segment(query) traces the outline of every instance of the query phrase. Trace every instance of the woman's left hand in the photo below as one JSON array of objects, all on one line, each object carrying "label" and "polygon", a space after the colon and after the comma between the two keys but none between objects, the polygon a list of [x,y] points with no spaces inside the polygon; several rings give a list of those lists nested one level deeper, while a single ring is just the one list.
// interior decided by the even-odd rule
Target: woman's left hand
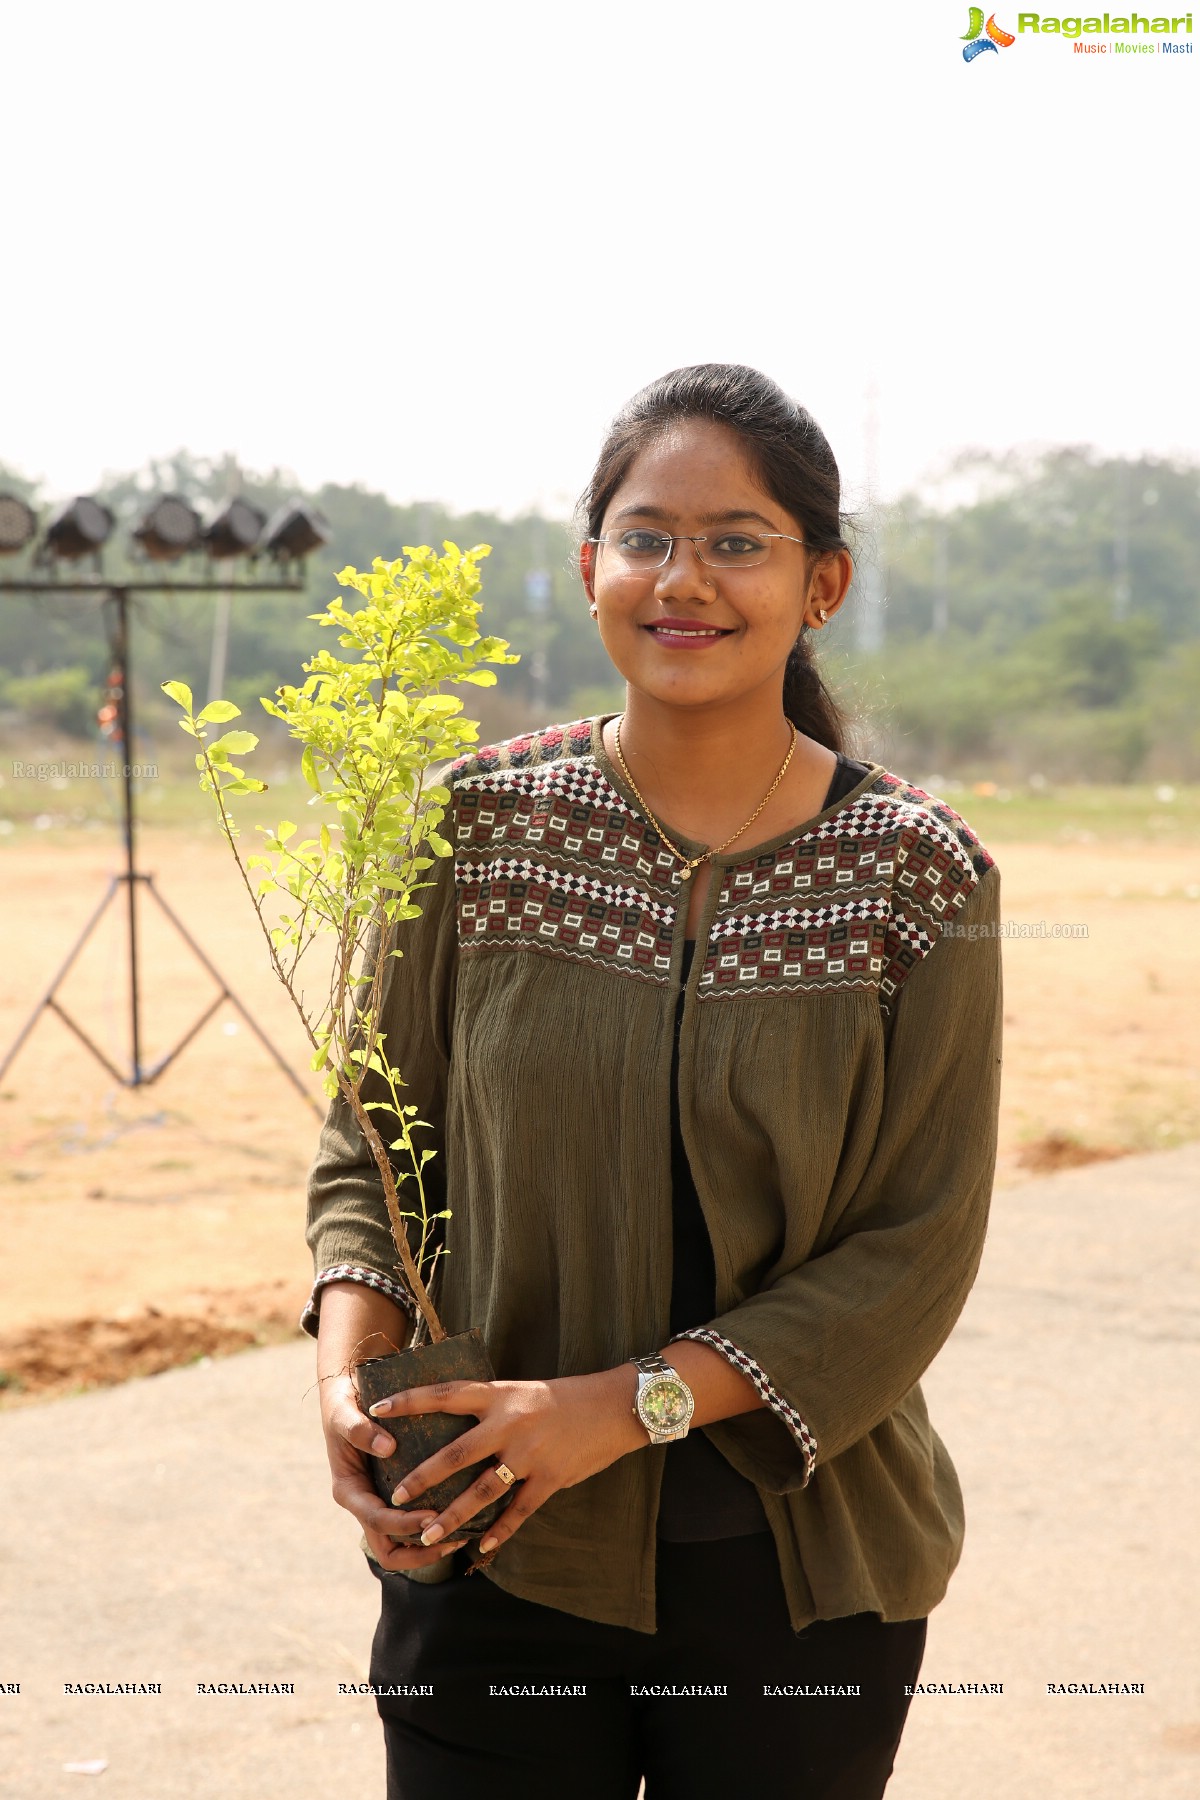
[{"label": "woman's left hand", "polygon": [[[591,1375],[540,1381],[451,1381],[418,1388],[386,1398],[371,1408],[371,1417],[383,1420],[431,1412],[474,1415],[479,1422],[407,1474],[392,1499],[401,1506],[418,1503],[421,1495],[465,1466],[493,1458],[516,1475],[520,1484],[479,1547],[487,1554],[499,1547],[556,1491],[578,1484],[650,1440],[633,1411],[637,1371],[628,1365]],[[422,1542],[430,1546],[446,1537],[488,1503],[509,1494],[509,1487],[491,1466],[422,1533]]]}]

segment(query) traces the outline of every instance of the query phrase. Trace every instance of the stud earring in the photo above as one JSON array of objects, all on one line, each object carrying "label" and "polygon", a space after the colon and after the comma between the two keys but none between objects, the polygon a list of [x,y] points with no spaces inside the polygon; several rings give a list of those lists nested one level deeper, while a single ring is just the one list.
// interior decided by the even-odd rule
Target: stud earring
[{"label": "stud earring", "polygon": [[594,621],[598,616],[598,609],[596,604],[589,605],[589,614]]},{"label": "stud earring", "polygon": [[826,610],[822,609],[818,609],[818,615],[821,621],[822,625],[826,624],[828,616]]}]

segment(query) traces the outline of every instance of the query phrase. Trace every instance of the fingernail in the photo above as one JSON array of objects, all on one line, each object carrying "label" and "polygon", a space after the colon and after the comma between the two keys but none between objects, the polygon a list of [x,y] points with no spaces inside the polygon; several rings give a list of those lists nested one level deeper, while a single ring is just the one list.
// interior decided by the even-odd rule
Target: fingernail
[{"label": "fingernail", "polygon": [[376,1434],[371,1441],[370,1450],[376,1454],[388,1454],[393,1447],[391,1438],[383,1434]]},{"label": "fingernail", "polygon": [[454,1553],[460,1546],[453,1544],[448,1544],[442,1548],[440,1554],[443,1558]]},{"label": "fingernail", "polygon": [[496,1537],[492,1536],[485,1539],[481,1542],[480,1547],[481,1553],[487,1554],[494,1550],[498,1547],[499,1541]]},{"label": "fingernail", "polygon": [[386,1415],[390,1410],[390,1400],[384,1399],[374,1404],[368,1409],[371,1416],[376,1417]]},{"label": "fingernail", "polygon": [[427,1547],[431,1547],[445,1535],[444,1528],[440,1525],[435,1523],[427,1528],[421,1535],[421,1542]]},{"label": "fingernail", "polygon": [[410,1500],[410,1496],[405,1487],[401,1485],[394,1490],[392,1497],[392,1503],[398,1506],[402,1506]]}]

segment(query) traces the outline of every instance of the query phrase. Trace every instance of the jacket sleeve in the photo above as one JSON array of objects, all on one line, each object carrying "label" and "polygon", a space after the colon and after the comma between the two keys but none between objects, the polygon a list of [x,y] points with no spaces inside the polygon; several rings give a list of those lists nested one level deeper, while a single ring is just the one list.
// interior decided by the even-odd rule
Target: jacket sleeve
[{"label": "jacket sleeve", "polygon": [[892,1007],[879,1129],[867,1166],[818,1253],[707,1325],[685,1335],[710,1344],[750,1378],[767,1403],[764,1409],[706,1428],[733,1461],[769,1492],[785,1493],[805,1486],[815,1467],[850,1447],[888,1416],[923,1374],[949,1335],[972,1286],[982,1253],[995,1164],[1002,1018],[999,924],[999,871],[993,864],[904,983]]},{"label": "jacket sleeve", "polygon": [[[435,1214],[445,1206],[444,1122],[457,963],[457,939],[453,858],[437,858],[425,877],[432,885],[420,891],[421,917],[395,926],[390,942],[403,953],[388,958],[381,1009],[387,1059],[404,1077],[401,1097],[432,1130],[415,1132],[416,1146],[437,1152],[423,1170],[428,1209]],[[321,1289],[332,1280],[360,1281],[384,1293],[411,1312],[414,1306],[402,1281],[376,1165],[351,1110],[339,1094],[331,1101],[309,1177],[306,1239],[314,1257],[315,1287],[300,1324],[315,1336]],[[388,1143],[399,1134],[393,1113],[379,1111],[371,1115]],[[407,1182],[398,1189],[402,1210],[417,1207],[415,1183]],[[368,1076],[363,1096],[372,1100],[387,1096],[382,1084]],[[401,1153],[393,1152],[393,1163],[401,1173]]]}]

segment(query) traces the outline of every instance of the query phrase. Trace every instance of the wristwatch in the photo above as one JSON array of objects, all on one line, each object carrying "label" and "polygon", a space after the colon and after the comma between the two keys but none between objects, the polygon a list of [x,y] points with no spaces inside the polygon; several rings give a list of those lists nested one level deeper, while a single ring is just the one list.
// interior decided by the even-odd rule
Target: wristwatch
[{"label": "wristwatch", "polygon": [[630,1359],[638,1371],[638,1385],[633,1410],[647,1430],[651,1444],[660,1445],[681,1440],[687,1436],[694,1408],[694,1396],[680,1375],[658,1353]]}]

